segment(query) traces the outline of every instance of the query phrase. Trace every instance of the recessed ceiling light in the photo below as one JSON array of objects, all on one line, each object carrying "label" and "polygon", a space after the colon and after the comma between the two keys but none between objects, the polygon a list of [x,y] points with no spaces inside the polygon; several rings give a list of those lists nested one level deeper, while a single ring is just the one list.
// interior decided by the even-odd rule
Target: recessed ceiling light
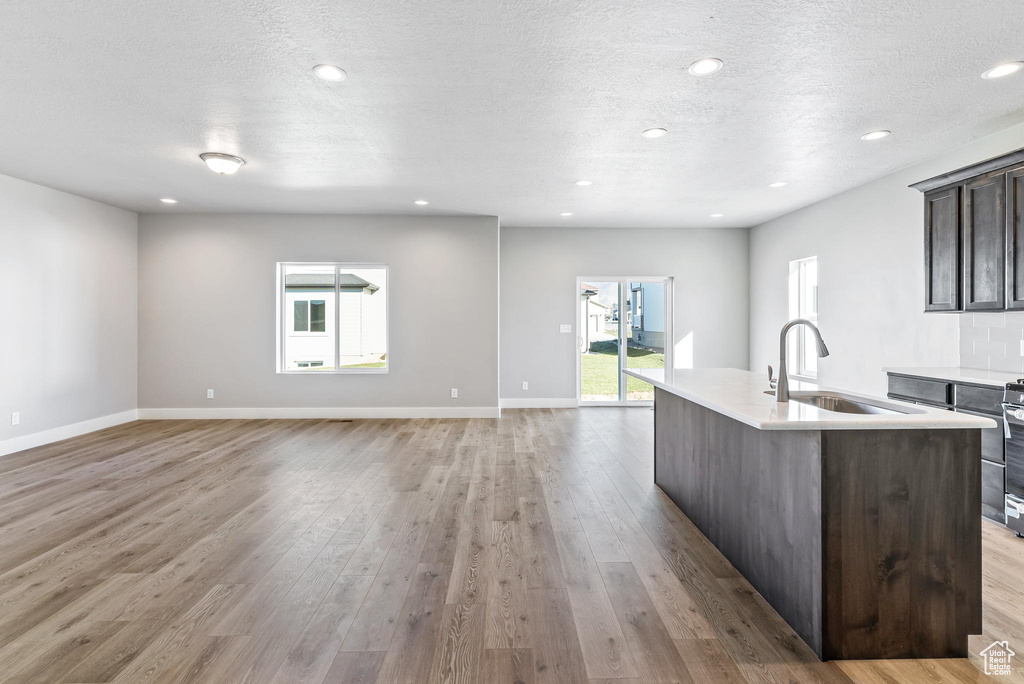
[{"label": "recessed ceiling light", "polygon": [[861,136],[861,140],[870,141],[881,139],[886,137],[890,135],[891,131],[887,130],[877,130],[865,134]]},{"label": "recessed ceiling light", "polygon": [[413,201],[415,202],[413,203],[420,206],[425,206],[429,204],[429,201],[421,199]]},{"label": "recessed ceiling light", "polygon": [[787,182],[783,181],[779,181],[768,184],[768,187],[773,188],[778,188],[783,187],[787,185]]},{"label": "recessed ceiling light", "polygon": [[711,218],[720,218],[724,216],[724,214],[720,213],[715,213],[710,215]]},{"label": "recessed ceiling light", "polygon": [[345,80],[347,76],[345,71],[336,66],[327,64],[319,64],[313,68],[314,73],[323,80],[337,82]]},{"label": "recessed ceiling light", "polygon": [[176,204],[178,200],[171,198],[162,198],[159,200],[163,203],[170,204]]},{"label": "recessed ceiling light", "polygon": [[575,181],[575,186],[579,186],[584,187],[593,185],[593,181],[585,180],[579,180]]},{"label": "recessed ceiling light", "polygon": [[238,171],[239,168],[246,163],[245,160],[239,157],[227,154],[210,152],[200,154],[200,158],[206,163],[210,170],[222,175],[231,175]]},{"label": "recessed ceiling light", "polygon": [[561,218],[562,217],[568,217],[573,216],[573,213],[571,212],[564,212],[560,213]]},{"label": "recessed ceiling light", "polygon": [[1024,66],[1024,62],[1010,62],[998,65],[983,72],[981,76],[985,79],[996,79],[1011,75],[1021,70]]},{"label": "recessed ceiling light", "polygon": [[661,128],[653,128],[642,131],[642,136],[646,138],[659,138],[664,136],[668,133],[667,129]]},{"label": "recessed ceiling light", "polygon": [[708,75],[716,72],[722,68],[723,64],[722,60],[711,57],[699,60],[691,64],[688,68],[690,74],[698,76]]}]

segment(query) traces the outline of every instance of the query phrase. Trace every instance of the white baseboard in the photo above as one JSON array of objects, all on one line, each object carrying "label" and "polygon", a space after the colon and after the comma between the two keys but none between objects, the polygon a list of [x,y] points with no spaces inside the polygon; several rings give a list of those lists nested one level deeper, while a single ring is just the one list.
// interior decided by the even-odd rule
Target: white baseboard
[{"label": "white baseboard", "polygon": [[500,413],[499,407],[326,407],[318,408],[267,407],[263,408],[139,408],[138,415],[140,420],[211,419],[401,419],[424,418],[498,418]]},{"label": "white baseboard", "polygon": [[96,418],[68,425],[0,441],[0,456],[2,456],[59,441],[129,422],[137,420],[139,411],[133,409],[128,411]]},{"label": "white baseboard", "polygon": [[501,409],[534,408],[575,408],[579,405],[576,397],[569,398],[502,398],[499,400]]}]

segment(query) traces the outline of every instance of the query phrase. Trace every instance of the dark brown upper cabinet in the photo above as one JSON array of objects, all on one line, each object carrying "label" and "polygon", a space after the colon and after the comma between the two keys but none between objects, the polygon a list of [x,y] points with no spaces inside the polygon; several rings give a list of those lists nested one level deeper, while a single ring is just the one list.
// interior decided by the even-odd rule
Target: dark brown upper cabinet
[{"label": "dark brown upper cabinet", "polygon": [[1006,173],[1006,201],[1007,207],[1006,250],[1006,309],[1011,310],[1024,310],[1024,166]]},{"label": "dark brown upper cabinet", "polygon": [[925,310],[936,312],[1024,310],[1024,149],[911,185],[924,193]]},{"label": "dark brown upper cabinet", "polygon": [[965,311],[983,311],[1002,310],[1005,306],[1005,251],[1006,229],[1005,192],[1005,174],[997,172],[966,182],[964,189],[963,224],[963,302]]},{"label": "dark brown upper cabinet", "polygon": [[956,311],[960,309],[960,215],[960,188],[955,186],[931,191],[925,195],[925,275],[926,311]]}]

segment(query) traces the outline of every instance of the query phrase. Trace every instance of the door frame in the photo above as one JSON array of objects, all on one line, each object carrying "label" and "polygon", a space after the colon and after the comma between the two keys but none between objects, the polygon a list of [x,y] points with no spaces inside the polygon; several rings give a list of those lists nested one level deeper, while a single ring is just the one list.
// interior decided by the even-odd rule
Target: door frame
[{"label": "door frame", "polygon": [[[577,330],[575,349],[576,381],[576,398],[578,407],[591,406],[652,406],[654,401],[648,400],[627,401],[625,374],[621,370],[626,368],[627,350],[625,318],[626,289],[629,282],[640,282],[663,283],[665,287],[665,369],[672,369],[674,340],[674,278],[670,276],[577,276],[575,285],[576,315],[574,326]],[[582,282],[595,283],[606,283],[613,282],[618,284],[620,309],[619,314],[619,399],[615,401],[583,401],[581,389],[582,371],[582,351],[583,335],[580,329],[582,312],[581,286]]]}]

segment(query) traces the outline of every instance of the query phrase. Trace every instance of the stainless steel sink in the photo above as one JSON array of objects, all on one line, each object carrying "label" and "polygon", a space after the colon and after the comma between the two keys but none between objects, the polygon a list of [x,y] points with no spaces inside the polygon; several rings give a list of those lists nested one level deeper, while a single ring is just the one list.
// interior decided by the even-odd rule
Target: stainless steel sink
[{"label": "stainless steel sink", "polygon": [[[833,392],[790,392],[790,401],[812,406],[828,411],[853,414],[871,414],[894,415],[920,413],[916,410],[882,402],[870,402],[862,398],[847,396]],[[776,394],[772,389],[764,393],[774,396]]]}]

